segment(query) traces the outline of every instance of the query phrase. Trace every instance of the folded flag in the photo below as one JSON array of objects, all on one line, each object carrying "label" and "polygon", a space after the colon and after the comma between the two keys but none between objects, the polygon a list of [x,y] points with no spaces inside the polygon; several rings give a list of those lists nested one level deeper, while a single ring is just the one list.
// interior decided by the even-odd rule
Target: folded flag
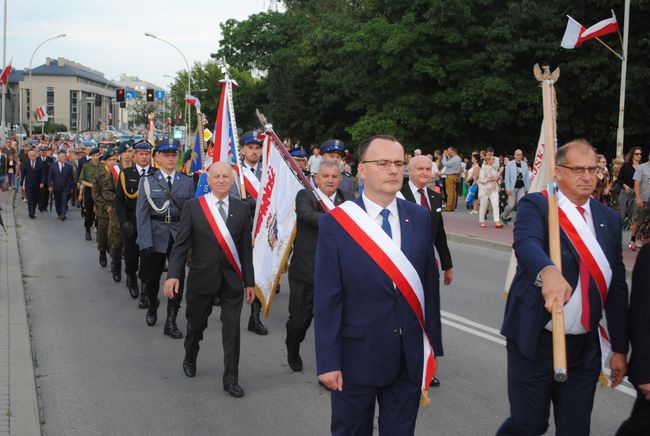
[{"label": "folded flag", "polygon": [[186,104],[193,106],[196,108],[197,112],[200,112],[201,108],[201,104],[199,99],[189,94],[185,94],[185,100]]},{"label": "folded flag", "polygon": [[601,21],[590,27],[586,28],[568,15],[568,21],[567,26],[560,46],[566,49],[573,49],[579,47],[584,42],[588,40],[619,31],[618,24],[615,16]]},{"label": "folded flag", "polygon": [[12,70],[12,60],[11,60],[8,65],[6,65],[2,72],[0,76],[0,85],[7,85],[9,76]]}]

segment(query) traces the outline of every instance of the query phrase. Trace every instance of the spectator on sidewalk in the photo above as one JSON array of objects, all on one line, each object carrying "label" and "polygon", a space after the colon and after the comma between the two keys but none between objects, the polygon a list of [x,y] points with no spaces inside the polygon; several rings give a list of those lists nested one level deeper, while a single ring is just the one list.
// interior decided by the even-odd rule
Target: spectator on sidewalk
[{"label": "spectator on sidewalk", "polygon": [[596,200],[606,205],[610,205],[610,188],[611,180],[607,165],[607,161],[604,155],[598,153],[597,158],[597,167],[596,174],[597,178],[596,187],[592,195]]},{"label": "spectator on sidewalk", "polygon": [[634,207],[635,196],[634,191],[634,182],[633,177],[636,170],[641,163],[643,151],[642,151],[641,147],[634,147],[627,153],[624,164],[621,167],[618,174],[617,180],[620,190],[618,201],[621,218],[624,222],[628,222],[631,220]]},{"label": "spectator on sidewalk", "polygon": [[509,162],[505,167],[504,181],[505,185],[505,189],[507,196],[507,204],[501,216],[501,220],[506,224],[510,219],[510,213],[516,207],[523,196],[528,193],[529,187],[528,166],[523,161],[523,154],[522,150],[518,149],[514,151],[514,159]]},{"label": "spectator on sidewalk", "polygon": [[456,210],[457,196],[456,185],[460,174],[463,170],[462,161],[454,147],[449,147],[443,154],[441,161],[444,168],[445,178],[446,206],[445,211],[450,212]]},{"label": "spectator on sidewalk", "polygon": [[[635,203],[632,216],[631,239],[629,246],[629,250],[636,251],[637,247],[636,241],[636,237],[639,227],[645,222],[647,212],[646,205],[650,197],[650,160],[638,166],[633,176],[634,184]],[[650,152],[647,156],[650,158]]]},{"label": "spectator on sidewalk", "polygon": [[486,156],[484,163],[480,170],[478,182],[479,186],[478,189],[480,205],[479,212],[479,224],[481,228],[486,228],[485,217],[487,211],[488,201],[492,206],[492,210],[495,224],[495,228],[502,228],[503,226],[499,220],[499,190],[498,186],[499,174],[498,170],[493,166],[494,158],[489,152]]}]

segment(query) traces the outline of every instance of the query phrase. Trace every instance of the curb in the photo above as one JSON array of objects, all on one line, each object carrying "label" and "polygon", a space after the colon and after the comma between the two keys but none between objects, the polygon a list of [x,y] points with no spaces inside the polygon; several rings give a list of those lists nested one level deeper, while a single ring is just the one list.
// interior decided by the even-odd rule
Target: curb
[{"label": "curb", "polygon": [[9,408],[9,424],[10,434],[30,436],[40,436],[42,433],[35,378],[33,350],[31,345],[29,325],[27,314],[20,259],[15,221],[15,203],[8,202],[5,226],[7,230],[7,276],[9,303],[9,367],[10,371],[9,386],[10,397]]}]

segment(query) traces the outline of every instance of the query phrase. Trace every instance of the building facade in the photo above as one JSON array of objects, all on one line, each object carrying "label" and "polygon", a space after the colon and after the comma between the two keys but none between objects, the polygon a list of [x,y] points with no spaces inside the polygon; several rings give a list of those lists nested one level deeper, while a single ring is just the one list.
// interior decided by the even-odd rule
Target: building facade
[{"label": "building facade", "polygon": [[29,125],[31,119],[33,132],[39,131],[34,113],[37,107],[45,105],[50,122],[66,125],[68,131],[77,132],[106,129],[110,125],[118,126],[120,122],[119,104],[115,102],[115,91],[119,86],[105,78],[103,73],[64,58],[47,58],[45,64],[32,69],[30,78],[29,70],[25,69],[18,84],[19,121]]}]

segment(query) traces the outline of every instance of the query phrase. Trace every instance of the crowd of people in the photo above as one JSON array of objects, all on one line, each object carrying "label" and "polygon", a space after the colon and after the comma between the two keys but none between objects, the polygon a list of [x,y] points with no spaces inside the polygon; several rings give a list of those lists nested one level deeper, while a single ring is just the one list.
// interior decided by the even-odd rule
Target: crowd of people
[{"label": "crowd of people", "polygon": [[[630,306],[621,255],[622,222],[631,225],[630,251],[641,247],[650,193],[650,162],[643,163],[643,149],[631,149],[624,165],[616,173],[586,140],[573,141],[558,149],[555,175],[560,191],[558,203],[565,215],[559,224],[569,237],[562,240],[562,273],[550,262],[547,246],[546,198],[540,193],[530,195],[533,168],[521,149],[508,156],[497,156],[491,148],[463,156],[453,146],[427,155],[416,149],[411,156],[394,137],[379,135],[361,141],[354,156],[339,139],[328,140],[310,151],[294,148],[289,154],[310,182],[295,198],[297,229],[289,270],[289,315],[286,327],[287,362],[292,371],[303,371],[300,348],[313,319],[315,327],[317,373],[321,384],[332,392],[332,434],[372,434],[376,401],[379,405],[379,434],[413,434],[420,401],[428,401],[427,388],[441,384],[435,376],[435,361],[443,355],[440,316],[439,271],[446,286],[453,282],[453,265],[443,223],[459,208],[468,208],[484,229],[490,213],[496,229],[514,221],[514,248],[519,263],[507,303],[502,332],[507,339],[510,413],[497,434],[541,434],[547,430],[550,401],[565,403],[564,413],[555,412],[557,434],[588,435],[591,407],[601,365],[601,313],[607,313],[606,333],[613,353],[610,363],[613,386],[627,373],[639,392],[635,409],[618,434],[647,434],[650,409],[650,371],[647,367],[647,309]],[[110,266],[112,279],[119,284],[124,273],[129,294],[145,312],[146,326],[157,325],[161,279],[168,307],[162,334],[184,341],[183,373],[195,378],[200,344],[214,307],[220,307],[224,367],[222,388],[233,397],[245,396],[239,383],[240,319],[244,301],[252,307],[247,330],[263,336],[269,332],[260,319],[261,301],[256,297],[251,235],[256,198],[240,195],[230,163],[216,162],[207,169],[208,194],[195,196],[199,177],[190,171],[191,150],[181,156],[178,143],[168,140],[83,147],[57,139],[39,138],[21,148],[11,139],[0,151],[0,185],[13,188],[26,203],[31,220],[55,207],[58,221],[66,221],[69,204],[83,215],[83,239],[96,242],[100,267]],[[558,386],[552,379],[550,310],[560,310],[565,302],[570,381]],[[241,171],[251,171],[259,181],[262,173],[262,141],[258,132],[250,131],[240,136]],[[648,243],[640,251],[633,275],[632,302],[647,299]],[[187,331],[178,328],[177,317],[183,302],[186,308]],[[633,354],[628,366],[627,352],[631,340]]]}]

